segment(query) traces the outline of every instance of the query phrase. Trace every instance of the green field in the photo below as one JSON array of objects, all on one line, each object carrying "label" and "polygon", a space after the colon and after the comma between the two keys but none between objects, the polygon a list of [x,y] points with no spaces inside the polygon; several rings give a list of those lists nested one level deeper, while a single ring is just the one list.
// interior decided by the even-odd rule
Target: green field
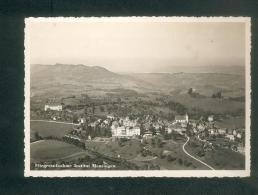
[{"label": "green field", "polygon": [[223,128],[233,129],[236,128],[245,128],[245,119],[242,115],[242,117],[231,118],[222,120],[223,121],[216,121],[216,123],[215,123],[218,127]]},{"label": "green field", "polygon": [[42,141],[35,142],[30,144],[31,149],[30,154],[31,152],[31,162],[44,162],[55,161],[66,160],[77,157],[85,155],[86,153],[84,150],[73,145],[65,143],[60,141],[52,140],[40,140]]},{"label": "green field", "polygon": [[232,112],[237,112],[240,110],[244,110],[245,107],[244,102],[240,102],[226,99],[218,99],[207,97],[194,98],[190,96],[187,94],[181,94],[179,95],[175,95],[170,97],[170,100],[180,103],[186,107],[189,108],[197,108],[204,111],[211,112],[216,114],[220,114]]},{"label": "green field", "polygon": [[30,136],[31,134],[31,139],[34,139],[35,133],[36,132],[38,132],[39,135],[44,138],[44,137],[53,136],[60,138],[61,138],[70,131],[72,130],[73,125],[71,124],[56,123],[52,122],[36,121],[31,121],[30,126],[31,131]]}]

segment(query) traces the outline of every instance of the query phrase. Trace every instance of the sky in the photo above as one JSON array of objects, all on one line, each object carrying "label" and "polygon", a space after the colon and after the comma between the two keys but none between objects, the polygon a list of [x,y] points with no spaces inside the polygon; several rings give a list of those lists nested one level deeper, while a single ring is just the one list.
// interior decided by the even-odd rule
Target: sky
[{"label": "sky", "polygon": [[101,66],[115,72],[154,72],[165,71],[177,66],[244,66],[245,58],[245,23],[237,22],[216,22],[211,23],[205,22],[136,22],[118,22],[31,22],[29,26],[29,38],[30,64],[42,64],[53,65],[57,63],[66,64],[82,64],[90,66]]}]

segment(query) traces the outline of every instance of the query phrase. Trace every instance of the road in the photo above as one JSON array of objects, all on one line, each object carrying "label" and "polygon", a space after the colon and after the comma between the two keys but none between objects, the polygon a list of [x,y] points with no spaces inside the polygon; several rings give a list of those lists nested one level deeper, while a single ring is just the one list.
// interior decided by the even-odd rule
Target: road
[{"label": "road", "polygon": [[186,146],[190,139],[191,138],[187,137],[187,141],[183,144],[182,148],[185,154],[197,161],[201,163],[206,166],[212,170],[216,170],[215,169],[206,163],[198,159],[190,154],[185,150],[185,146]]},{"label": "road", "polygon": [[68,124],[73,124],[75,123],[66,122],[58,121],[44,120],[31,120],[29,121],[33,121],[38,122],[36,121],[42,122],[46,122],[55,123]]}]

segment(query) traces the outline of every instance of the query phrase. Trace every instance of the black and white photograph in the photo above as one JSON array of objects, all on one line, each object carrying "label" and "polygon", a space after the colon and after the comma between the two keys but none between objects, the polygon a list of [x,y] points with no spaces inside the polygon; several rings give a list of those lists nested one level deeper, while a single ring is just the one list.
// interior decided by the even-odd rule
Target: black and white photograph
[{"label": "black and white photograph", "polygon": [[251,105],[250,90],[250,53],[251,45],[250,18],[246,17],[98,17],[65,18],[25,18],[25,122],[25,150],[25,176],[60,177],[173,177],[245,177],[250,175],[250,111]]}]

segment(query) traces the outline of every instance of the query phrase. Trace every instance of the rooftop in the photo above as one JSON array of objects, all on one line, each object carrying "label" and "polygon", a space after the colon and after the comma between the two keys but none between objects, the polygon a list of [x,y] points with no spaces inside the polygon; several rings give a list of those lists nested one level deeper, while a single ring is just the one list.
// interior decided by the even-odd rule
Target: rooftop
[{"label": "rooftop", "polygon": [[187,116],[188,115],[176,115],[175,118],[175,120],[186,120]]}]

